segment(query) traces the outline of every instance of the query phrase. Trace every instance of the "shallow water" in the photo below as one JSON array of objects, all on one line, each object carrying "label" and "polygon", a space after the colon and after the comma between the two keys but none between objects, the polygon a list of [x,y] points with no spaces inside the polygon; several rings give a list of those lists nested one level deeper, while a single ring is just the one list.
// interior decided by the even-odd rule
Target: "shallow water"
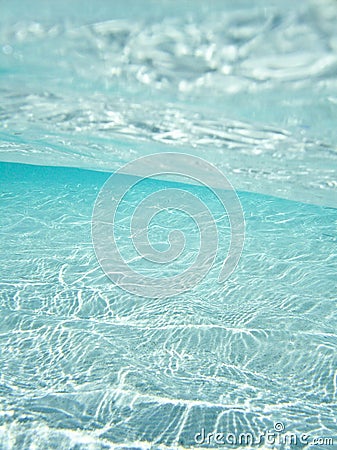
[{"label": "shallow water", "polygon": [[[337,210],[243,192],[239,194],[246,218],[246,243],[239,267],[224,285],[217,284],[219,260],[205,279],[191,291],[168,299],[147,299],[128,294],[113,285],[98,265],[91,242],[91,215],[96,195],[109,175],[76,169],[38,167],[1,163],[2,206],[5,212],[1,218],[1,239],[4,244],[1,266],[1,365],[3,409],[2,416],[3,447],[27,449],[32,442],[42,448],[56,439],[62,442],[61,448],[74,448],[72,442],[82,443],[84,448],[105,448],[108,442],[138,447],[134,442],[165,444],[174,448],[179,445],[194,445],[194,435],[203,427],[211,432],[214,427],[234,433],[249,432],[256,436],[282,419],[291,432],[309,432],[314,435],[335,436],[336,379],[336,234]],[[194,244],[195,230],[179,216],[171,216],[171,227],[185,231],[187,255]],[[133,213],[135,198],[126,198],[122,215],[127,218]],[[125,239],[120,244],[125,255],[131,257],[133,250]],[[145,196],[159,188],[145,183],[142,191]],[[225,220],[219,228],[226,246],[227,224]],[[213,215],[220,218],[222,213],[214,202]],[[162,239],[157,232],[155,243]]]},{"label": "shallow water", "polygon": [[[337,260],[337,176],[336,130],[337,2],[264,2],[193,2],[148,2],[98,3],[94,5],[60,1],[54,4],[8,1],[0,20],[1,115],[0,146],[1,252],[0,275],[0,447],[6,449],[52,449],[163,448],[194,447],[197,432],[251,433],[255,437],[282,422],[287,432],[337,438],[336,282]],[[203,199],[211,209],[221,237],[216,262],[205,278],[191,290],[169,298],[141,298],[120,290],[107,278],[97,261],[91,237],[91,219],[96,196],[111,172],[138,156],[167,151],[183,152],[204,157],[221,169],[237,190],[246,221],[245,246],[237,269],[223,285],[216,282],[229,241],[228,217],[207,188],[161,180],[146,181],[126,198],[118,218],[117,233],[124,257],[146,274],[154,270],[137,257],[126,230],[139,198],[174,185]],[[167,230],[178,229],[185,233],[186,246],[181,258],[166,269],[170,275],[191,264],[198,242],[195,225],[179,214],[164,215],[155,220],[149,235],[159,249],[167,248]],[[259,448],[295,449],[283,443]],[[295,448],[317,448],[303,443]]]}]

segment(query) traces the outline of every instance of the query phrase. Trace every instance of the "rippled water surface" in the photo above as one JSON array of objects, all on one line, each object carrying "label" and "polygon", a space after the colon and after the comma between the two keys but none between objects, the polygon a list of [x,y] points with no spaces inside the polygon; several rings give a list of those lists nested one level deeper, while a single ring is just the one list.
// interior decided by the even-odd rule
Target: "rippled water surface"
[{"label": "rippled water surface", "polygon": [[209,6],[202,2],[160,2],[150,1],[145,4],[129,0],[112,4],[103,1],[82,7],[80,2],[62,3],[34,2],[34,8],[27,2],[5,2],[0,33],[2,48],[1,115],[2,121],[1,160],[56,165],[67,165],[97,169],[114,169],[134,156],[170,149],[203,155],[223,169],[237,188],[332,206],[336,206],[336,183],[337,39],[337,7],[335,2],[211,2]]},{"label": "rippled water surface", "polygon": [[[334,438],[337,446],[337,326],[336,303],[337,239],[337,5],[336,1],[176,2],[162,1],[86,2],[41,2],[2,1],[0,19],[0,198],[1,202],[0,323],[0,447],[6,449],[42,449],[175,448],[195,446],[194,436],[202,429],[234,433],[251,432],[255,437],[282,422],[287,431]],[[207,189],[189,185],[188,189],[211,205],[221,236],[219,257],[205,279],[192,290],[168,299],[145,299],[126,293],[110,282],[97,262],[91,239],[91,216],[97,194],[112,171],[139,156],[166,151],[184,152],[205,158],[219,167],[238,191],[246,222],[246,240],[239,266],[223,286],[216,283],[222,256],[228,246],[228,222]],[[155,223],[151,234],[159,246],[167,245],[165,234],[169,227],[184,230],[187,245],[178,269],[191,261],[196,244],[196,229],[178,214]],[[124,200],[120,228],[132,214],[139,191]],[[151,194],[156,185],[166,189],[168,182],[160,181],[143,185],[141,195]],[[125,258],[135,258],[126,239],[121,242]],[[282,444],[260,448],[296,448]]]}]

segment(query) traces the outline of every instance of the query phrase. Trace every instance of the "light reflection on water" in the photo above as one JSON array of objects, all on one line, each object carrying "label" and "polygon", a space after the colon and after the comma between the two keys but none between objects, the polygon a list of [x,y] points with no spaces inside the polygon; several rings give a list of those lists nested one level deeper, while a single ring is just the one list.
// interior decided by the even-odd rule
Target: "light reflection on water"
[{"label": "light reflection on water", "polygon": [[[0,265],[0,447],[6,449],[42,449],[171,448],[194,446],[193,436],[202,429],[259,434],[282,420],[289,432],[307,432],[317,436],[336,436],[337,363],[336,358],[336,208],[337,188],[336,118],[337,2],[177,2],[97,2],[91,5],[61,0],[56,3],[7,1],[0,19],[1,105],[0,160],[41,166],[0,164],[2,214],[0,236],[3,250]],[[219,167],[239,191],[247,226],[244,253],[225,290],[216,283],[218,265],[194,290],[171,299],[139,299],[116,288],[105,276],[95,258],[90,235],[90,221],[94,201],[108,174],[99,172],[113,170],[140,155],[169,151],[181,151],[203,157]],[[172,214],[164,227],[182,228],[193,241],[195,229]],[[152,239],[165,238],[166,230],[151,232]],[[129,218],[131,200],[122,211]],[[128,256],[127,239],[120,239]],[[191,259],[186,247],[185,263]]]}]

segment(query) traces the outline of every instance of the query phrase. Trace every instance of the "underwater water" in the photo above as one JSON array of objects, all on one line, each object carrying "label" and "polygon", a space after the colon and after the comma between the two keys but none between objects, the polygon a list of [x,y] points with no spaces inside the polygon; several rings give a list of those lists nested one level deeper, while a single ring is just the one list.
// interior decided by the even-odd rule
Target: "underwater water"
[{"label": "underwater water", "polygon": [[[337,93],[337,2],[331,1],[281,2],[154,2],[37,2],[3,2],[0,23],[0,198],[1,204],[0,227],[1,256],[0,271],[0,449],[109,449],[218,447],[223,448],[333,448],[337,443],[337,232]],[[97,195],[112,172],[137,157],[168,151],[203,157],[222,171],[236,189],[245,218],[245,244],[237,268],[222,285],[217,278],[229,244],[229,219],[209,188],[173,180],[145,180],[125,197],[117,217],[116,233],[123,257],[140,272],[156,274],[130,243],[130,220],[139,201],[160,189],[179,188],[202,199],[212,212],[220,236],[216,260],[206,276],[190,290],[169,297],[147,298],[128,293],[111,282],[97,260],[92,239],[92,215]],[[148,236],[158,250],[167,250],[169,230],[183,231],[187,243],[179,258],[159,272],[170,276],[190,266],[199,245],[197,224],[179,212],[165,210],[154,219]],[[203,429],[207,432],[250,433],[255,438],[269,430],[311,435],[307,442],[247,443],[200,443],[196,437]],[[316,446],[312,441],[315,436],[334,439]]]},{"label": "underwater water", "polygon": [[[336,428],[336,304],[336,234],[337,210],[243,192],[239,194],[246,218],[246,242],[239,266],[224,286],[217,283],[218,264],[194,289],[175,297],[163,299],[140,298],[125,292],[109,281],[98,264],[92,246],[90,229],[92,209],[98,190],[107,178],[107,174],[79,169],[42,167],[1,163],[2,206],[6,212],[1,218],[1,238],[3,242],[1,281],[1,369],[3,408],[3,444],[26,449],[34,441],[39,448],[59,441],[63,448],[73,448],[74,442],[93,448],[103,448],[111,442],[137,448],[135,441],[173,446],[193,445],[194,435],[202,428],[248,432],[256,436],[282,419],[292,432],[334,436]],[[183,230],[187,241],[193,241],[195,231],[188,222],[172,215],[171,226]],[[125,200],[123,216],[129,218],[135,206],[132,197]],[[148,195],[159,187],[151,184],[143,186],[143,195]],[[123,252],[133,253],[126,241],[121,243]],[[221,231],[226,241],[226,222]],[[221,217],[214,204],[214,215]]]}]

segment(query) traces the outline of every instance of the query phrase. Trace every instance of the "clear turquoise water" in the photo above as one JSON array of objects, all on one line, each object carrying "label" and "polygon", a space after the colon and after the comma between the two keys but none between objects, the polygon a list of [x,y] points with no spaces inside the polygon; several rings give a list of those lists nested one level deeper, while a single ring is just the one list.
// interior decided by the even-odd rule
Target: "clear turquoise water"
[{"label": "clear turquoise water", "polygon": [[[337,210],[243,192],[239,194],[246,217],[246,244],[239,266],[223,287],[216,282],[219,268],[217,264],[194,290],[169,299],[145,299],[128,294],[113,285],[98,266],[91,241],[91,214],[96,195],[109,175],[81,169],[43,167],[1,163],[1,240],[3,244],[1,263],[1,353],[2,441],[4,448],[28,448],[32,442],[40,448],[54,448],[55,442],[62,448],[105,448],[112,444],[125,444],[128,448],[160,443],[175,448],[179,445],[193,445],[194,435],[202,428],[212,431],[217,420],[219,430],[258,433],[273,427],[273,423],[282,420],[291,431],[335,436],[336,374],[336,232]],[[188,242],[194,239],[195,230],[177,216],[172,218],[171,227],[183,230]],[[123,210],[124,219],[134,211],[134,199],[129,198]],[[144,183],[143,194],[154,192],[159,186]],[[124,241],[121,249],[127,253],[131,250]],[[214,216],[221,212],[213,208]]]},{"label": "clear turquoise water", "polygon": [[[0,168],[1,227],[0,298],[0,449],[192,448],[195,444],[194,437],[202,428],[234,433],[251,432],[255,437],[282,421],[289,432],[337,438],[337,346],[336,279],[337,263],[336,126],[336,2],[304,2],[297,6],[287,2],[192,3],[150,2],[145,9],[142,2],[79,4],[32,4],[4,1],[0,32],[1,93]],[[228,221],[207,188],[174,184],[206,200],[216,218],[222,238],[216,263],[206,277],[192,290],[168,299],[142,298],[126,293],[110,282],[97,262],[91,238],[91,216],[97,194],[111,172],[137,156],[169,150],[202,156],[224,171],[238,192],[246,220],[245,247],[238,267],[224,285],[216,283],[223,256],[228,246]],[[197,243],[195,229],[181,214],[156,222],[151,235],[159,249],[166,245],[165,230],[171,227],[185,232],[187,246],[174,271],[187,266]],[[127,197],[119,217],[122,253],[132,259],[134,251],[122,231],[140,197],[172,185],[172,181],[148,181]],[[296,448],[283,444],[258,448]],[[298,444],[297,448],[315,448]]]}]

